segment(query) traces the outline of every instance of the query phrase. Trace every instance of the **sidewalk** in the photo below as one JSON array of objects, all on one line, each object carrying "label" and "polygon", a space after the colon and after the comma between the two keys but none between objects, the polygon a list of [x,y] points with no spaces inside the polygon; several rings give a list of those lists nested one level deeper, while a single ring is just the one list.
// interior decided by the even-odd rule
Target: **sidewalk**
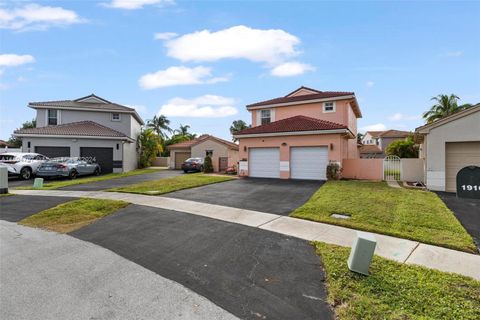
[{"label": "sidewalk", "polygon": [[[101,199],[123,200],[135,204],[183,212],[263,229],[311,241],[319,241],[342,246],[351,246],[356,235],[356,230],[343,227],[261,212],[215,205],[158,196],[151,196],[123,193],[97,191],[93,192],[82,191],[36,190],[11,190],[12,193],[25,195],[92,198]],[[425,267],[465,275],[480,280],[480,256],[463,252],[421,243],[414,241],[377,234],[373,234],[377,241],[376,254],[383,257],[403,263],[420,265]]]}]

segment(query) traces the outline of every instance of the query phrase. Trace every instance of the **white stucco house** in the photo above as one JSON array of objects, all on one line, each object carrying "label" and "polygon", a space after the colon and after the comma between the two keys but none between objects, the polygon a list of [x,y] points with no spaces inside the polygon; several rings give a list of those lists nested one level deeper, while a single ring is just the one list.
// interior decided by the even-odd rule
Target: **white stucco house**
[{"label": "white stucco house", "polygon": [[420,150],[420,158],[425,159],[425,174],[427,187],[432,190],[439,191],[456,192],[456,176],[459,170],[465,167],[473,165],[480,166],[480,104],[474,106],[452,115],[423,126],[416,129],[416,141],[421,143]]},{"label": "white stucco house", "polygon": [[36,128],[16,130],[13,135],[22,138],[22,152],[38,152],[49,157],[71,156],[76,157],[95,157],[101,168],[103,173],[118,172],[126,172],[137,168],[138,157],[137,148],[137,138],[144,122],[134,109],[107,100],[92,94],[88,96],[73,100],[48,101],[44,102],[30,102],[27,106],[36,110]]}]

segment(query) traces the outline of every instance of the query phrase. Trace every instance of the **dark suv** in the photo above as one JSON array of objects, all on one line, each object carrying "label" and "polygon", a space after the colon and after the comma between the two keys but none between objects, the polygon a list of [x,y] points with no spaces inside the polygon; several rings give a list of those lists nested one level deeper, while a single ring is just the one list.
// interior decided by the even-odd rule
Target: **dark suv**
[{"label": "dark suv", "polygon": [[185,173],[194,171],[195,172],[202,172],[203,170],[204,159],[202,158],[189,158],[182,164],[181,168]]}]

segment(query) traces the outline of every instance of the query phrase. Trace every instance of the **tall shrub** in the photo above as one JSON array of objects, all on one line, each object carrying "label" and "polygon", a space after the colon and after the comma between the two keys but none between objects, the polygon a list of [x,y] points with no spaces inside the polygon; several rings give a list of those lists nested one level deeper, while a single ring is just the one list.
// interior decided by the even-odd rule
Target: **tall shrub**
[{"label": "tall shrub", "polygon": [[389,155],[395,155],[401,158],[418,158],[419,154],[419,147],[415,143],[413,140],[413,137],[409,137],[405,140],[398,140],[391,143],[386,149],[386,154]]},{"label": "tall shrub", "polygon": [[207,173],[212,173],[213,171],[213,167],[212,160],[210,156],[206,156],[204,160],[204,172]]},{"label": "tall shrub", "polygon": [[157,155],[163,151],[162,142],[161,138],[155,133],[153,129],[144,129],[141,133],[138,138],[138,147],[140,156],[139,157],[139,167],[142,168],[149,167]]}]

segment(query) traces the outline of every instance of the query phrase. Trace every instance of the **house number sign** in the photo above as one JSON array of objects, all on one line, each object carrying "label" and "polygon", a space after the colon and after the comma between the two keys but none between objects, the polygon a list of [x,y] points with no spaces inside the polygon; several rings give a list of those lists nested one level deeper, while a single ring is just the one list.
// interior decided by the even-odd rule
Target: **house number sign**
[{"label": "house number sign", "polygon": [[457,196],[463,198],[467,198],[480,199],[480,167],[476,166],[469,166],[461,169],[457,174],[456,180],[457,190]]}]

